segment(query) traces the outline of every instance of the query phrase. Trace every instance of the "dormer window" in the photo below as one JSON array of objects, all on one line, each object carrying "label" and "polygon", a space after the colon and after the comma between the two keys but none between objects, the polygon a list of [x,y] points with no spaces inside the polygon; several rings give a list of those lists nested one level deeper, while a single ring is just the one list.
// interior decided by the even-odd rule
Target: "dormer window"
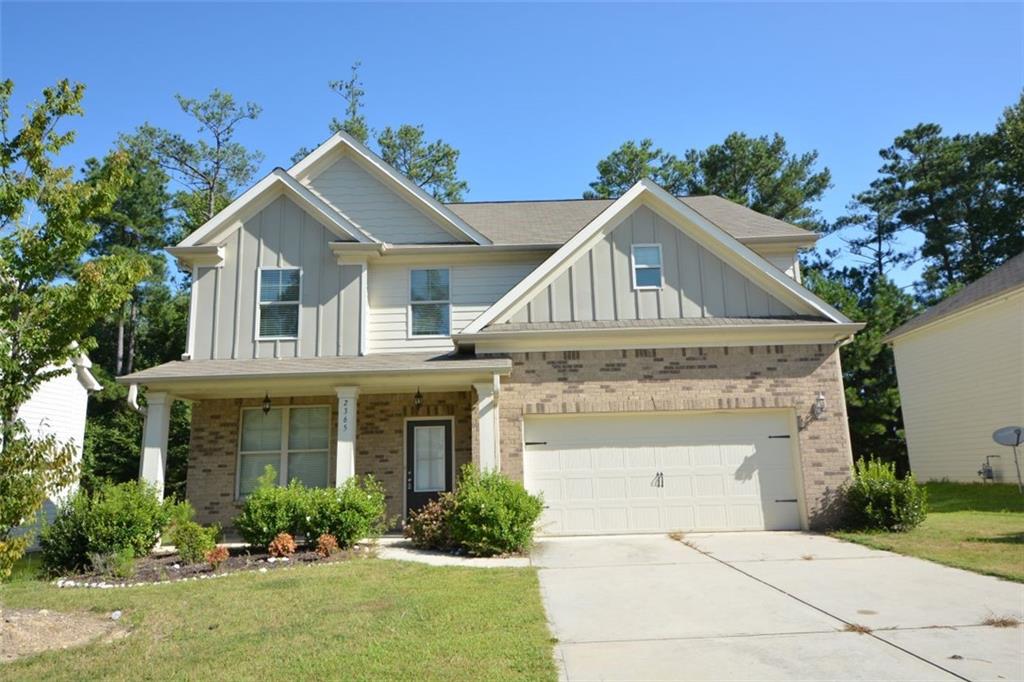
[{"label": "dormer window", "polygon": [[296,268],[265,268],[260,270],[259,313],[258,327],[260,339],[294,339],[298,337],[300,286],[300,270]]},{"label": "dormer window", "polygon": [[631,255],[633,275],[633,288],[639,290],[647,289],[652,290],[662,289],[663,284],[662,253],[660,244],[636,244],[632,246]]},{"label": "dormer window", "polygon": [[410,306],[409,335],[416,337],[445,337],[450,335],[450,271],[446,269],[412,269],[410,273]]}]

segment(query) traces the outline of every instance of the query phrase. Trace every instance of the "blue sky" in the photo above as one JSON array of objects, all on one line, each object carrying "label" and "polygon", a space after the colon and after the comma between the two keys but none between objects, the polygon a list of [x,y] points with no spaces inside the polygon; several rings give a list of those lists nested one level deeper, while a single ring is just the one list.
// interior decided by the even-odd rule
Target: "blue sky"
[{"label": "blue sky", "polygon": [[[174,92],[200,98],[217,86],[263,106],[262,117],[240,129],[239,140],[266,153],[263,171],[287,163],[294,150],[326,138],[326,123],[343,102],[326,88],[326,81],[347,76],[351,63],[361,59],[367,115],[372,126],[414,122],[461,149],[460,172],[470,185],[469,200],[578,197],[594,177],[596,162],[626,139],[648,136],[673,153],[718,142],[734,129],[752,134],[783,133],[794,152],[816,149],[833,174],[834,186],[819,206],[829,220],[841,215],[851,195],[867,186],[879,165],[877,151],[904,129],[922,121],[937,122],[950,132],[988,131],[1024,86],[1024,4],[610,4],[452,5],[11,3],[0,1],[0,72],[16,82],[15,111],[60,77],[87,83],[86,116],[74,122],[79,139],[64,160],[76,164],[107,151],[117,134],[145,121],[185,132],[189,125],[173,100]],[[897,277],[904,285],[915,277],[912,270]],[[822,242],[836,247],[836,236]]]}]

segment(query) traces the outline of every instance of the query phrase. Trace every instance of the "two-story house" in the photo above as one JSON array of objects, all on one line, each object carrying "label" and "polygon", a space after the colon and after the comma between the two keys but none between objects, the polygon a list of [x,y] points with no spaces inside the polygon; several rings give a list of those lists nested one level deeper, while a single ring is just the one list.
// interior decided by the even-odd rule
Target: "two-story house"
[{"label": "two-story house", "polygon": [[148,405],[141,464],[142,477],[162,486],[171,400],[194,401],[187,493],[202,521],[229,524],[267,465],[274,467],[282,484],[294,478],[314,487],[340,484],[353,475],[372,474],[386,486],[389,513],[399,516],[457,484],[457,471],[465,462],[500,470],[545,497],[542,533],[577,534],[705,529],[798,529],[820,525],[827,495],[849,477],[851,458],[838,349],[859,327],[801,285],[797,252],[814,244],[816,235],[714,196],[676,198],[649,181],[639,182],[619,199],[440,204],[355,140],[339,132],[289,170],[274,170],[170,252],[192,272],[188,346],[182,359],[121,378],[145,389]]}]

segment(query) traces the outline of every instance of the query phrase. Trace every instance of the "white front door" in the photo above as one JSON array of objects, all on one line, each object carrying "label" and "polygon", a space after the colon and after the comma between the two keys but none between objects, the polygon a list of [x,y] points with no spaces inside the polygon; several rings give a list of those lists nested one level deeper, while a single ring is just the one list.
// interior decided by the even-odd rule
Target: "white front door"
[{"label": "white front door", "polygon": [[543,493],[545,508],[539,531],[546,534],[586,534],[716,530],[784,530],[801,528],[797,476],[794,459],[795,444],[787,412],[755,410],[692,414],[611,414],[531,416],[525,420],[524,481],[529,491]]}]

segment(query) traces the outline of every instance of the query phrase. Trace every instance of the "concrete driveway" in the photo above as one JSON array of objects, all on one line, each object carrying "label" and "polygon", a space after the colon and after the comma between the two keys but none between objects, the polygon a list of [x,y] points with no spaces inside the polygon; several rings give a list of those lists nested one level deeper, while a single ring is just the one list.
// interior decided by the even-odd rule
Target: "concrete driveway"
[{"label": "concrete driveway", "polygon": [[662,536],[540,539],[532,559],[538,568],[543,599],[554,636],[563,680],[736,680],[1024,680],[1024,627],[995,627],[981,624],[990,617],[1024,618],[1024,587],[1020,585],[811,534],[754,533],[686,534],[684,543]]}]

